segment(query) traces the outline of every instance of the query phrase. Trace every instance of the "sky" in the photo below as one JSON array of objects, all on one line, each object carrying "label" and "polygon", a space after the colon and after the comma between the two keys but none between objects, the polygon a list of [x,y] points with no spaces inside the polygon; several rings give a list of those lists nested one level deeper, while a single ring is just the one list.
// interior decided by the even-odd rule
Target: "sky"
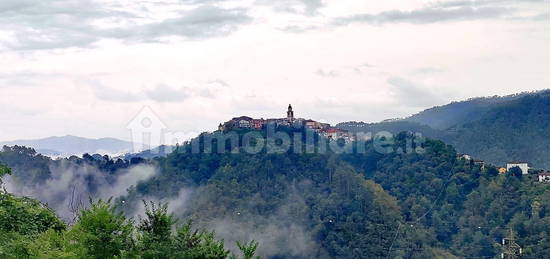
[{"label": "sky", "polygon": [[149,107],[171,131],[192,135],[198,132],[215,130],[219,122],[241,115],[261,118],[284,117],[289,103],[293,104],[295,116],[333,123],[353,120],[371,122],[408,116],[430,107],[473,97],[503,95],[550,88],[550,0],[448,0],[444,1],[398,0],[369,1],[353,0],[112,0],[1,0],[0,8],[0,141],[70,135],[94,138],[107,137],[131,139],[128,126],[144,107]]}]

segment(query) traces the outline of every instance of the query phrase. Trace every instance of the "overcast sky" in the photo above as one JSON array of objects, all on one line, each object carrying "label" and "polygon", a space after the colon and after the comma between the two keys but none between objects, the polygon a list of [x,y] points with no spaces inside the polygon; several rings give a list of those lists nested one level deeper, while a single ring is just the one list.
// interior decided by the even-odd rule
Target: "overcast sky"
[{"label": "overcast sky", "polygon": [[332,123],[352,120],[374,122],[390,118],[407,116],[432,106],[477,96],[500,95],[550,88],[550,2],[541,0],[452,0],[448,1],[392,0],[256,0],[243,1],[222,0],[0,0],[0,140],[27,139],[68,134],[94,138],[107,137],[130,139],[126,126],[144,106],[149,106],[171,130],[191,133],[215,129],[219,123],[239,114],[257,117],[284,117],[288,103],[293,103],[296,116],[315,119]]}]

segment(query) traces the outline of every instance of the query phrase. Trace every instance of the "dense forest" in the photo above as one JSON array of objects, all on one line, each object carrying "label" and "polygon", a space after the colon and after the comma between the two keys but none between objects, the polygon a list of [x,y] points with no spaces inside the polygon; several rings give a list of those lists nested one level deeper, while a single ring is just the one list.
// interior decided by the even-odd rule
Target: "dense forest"
[{"label": "dense forest", "polygon": [[476,156],[501,165],[511,160],[529,161],[533,166],[546,168],[550,169],[550,151],[548,147],[550,143],[550,91],[543,94],[529,95],[513,101],[498,105],[489,111],[479,120],[459,125],[449,129],[450,135],[449,139],[459,150],[466,150]]},{"label": "dense forest", "polygon": [[[118,194],[111,203],[86,204],[78,208],[88,212],[100,208],[127,220],[151,214],[151,207],[143,205],[143,200],[162,202],[170,207],[159,207],[163,215],[193,221],[197,229],[205,229],[203,236],[209,236],[208,231],[215,231],[217,238],[225,240],[225,247],[219,251],[239,253],[237,242],[259,241],[259,245],[247,243],[258,255],[268,258],[328,258],[335,257],[358,258],[368,257],[413,258],[492,258],[500,255],[502,238],[512,230],[523,250],[525,258],[542,258],[550,252],[550,213],[550,185],[537,182],[533,175],[522,175],[514,169],[502,176],[494,166],[488,165],[483,168],[459,157],[453,147],[437,140],[410,141],[416,137],[404,132],[397,135],[386,148],[395,151],[383,154],[376,151],[372,141],[354,143],[352,148],[357,150],[363,144],[365,152],[336,153],[332,152],[296,153],[294,145],[284,152],[273,153],[259,152],[252,154],[242,150],[244,130],[237,146],[226,145],[226,152],[204,152],[206,133],[197,138],[201,152],[192,152],[193,145],[189,143],[179,146],[169,156],[147,160],[135,158],[130,161],[87,155],[81,158],[51,160],[23,147],[4,148],[0,155],[0,161],[14,169],[6,184],[21,186],[47,186],[59,173],[59,164],[70,164],[69,168],[87,168],[86,174],[72,180],[72,184],[95,186],[86,189],[86,195],[102,198],[103,184],[111,184],[134,167],[145,165],[156,168],[155,173],[126,185],[127,191]],[[41,240],[40,235],[49,235],[68,240],[58,232],[70,234],[82,220],[83,211],[66,225],[34,236],[27,244]],[[141,241],[132,239],[133,248],[119,250],[125,253],[135,252]],[[142,233],[134,236],[143,236],[139,221],[130,232]],[[412,145],[417,152],[401,152],[411,143],[422,143]],[[301,129],[283,129],[290,134],[303,133]],[[67,200],[61,200],[56,207],[66,206]],[[179,232],[169,231],[175,241]],[[314,148],[319,149],[322,142],[315,142]]]},{"label": "dense forest", "polygon": [[427,137],[441,140],[454,146],[459,152],[468,154],[496,165],[502,166],[511,161],[529,161],[532,167],[550,169],[549,153],[550,139],[550,91],[531,92],[501,97],[476,98],[429,109],[408,118],[375,123],[350,122],[337,124],[337,127],[355,132],[370,132],[374,134],[381,131],[388,131],[394,133],[405,131],[417,132]]},{"label": "dense forest", "polygon": [[[198,245],[218,247],[219,255],[228,256],[229,251],[253,250],[260,256],[270,258],[352,258],[375,257],[406,258],[492,258],[500,255],[500,241],[512,230],[524,252],[524,258],[545,257],[550,251],[550,186],[537,182],[534,175],[522,175],[513,168],[508,174],[499,174],[495,166],[489,164],[483,167],[458,157],[454,147],[438,140],[427,139],[405,132],[398,133],[383,147],[391,152],[379,152],[372,140],[337,144],[351,152],[333,152],[319,136],[315,135],[312,142],[305,142],[308,129],[279,127],[277,131],[287,133],[291,139],[303,139],[277,152],[267,152],[269,145],[277,146],[282,143],[272,142],[253,152],[245,148],[245,135],[252,132],[264,137],[269,133],[237,130],[238,142],[218,142],[218,132],[202,134],[194,140],[177,146],[168,156],[151,159],[134,157],[129,160],[92,155],[53,160],[25,147],[4,147],[0,155],[0,161],[13,170],[4,183],[14,194],[35,197],[55,210],[49,209],[39,202],[3,193],[2,217],[25,219],[16,227],[5,226],[5,233],[16,236],[3,241],[10,250],[6,254],[23,252],[32,257],[34,248],[46,246],[63,255],[80,257],[83,253],[94,253],[72,244],[74,231],[81,231],[87,217],[106,217],[129,233],[123,239],[124,247],[113,248],[121,255],[148,257],[143,242],[169,240],[167,244],[150,246],[167,251],[177,250],[182,235],[189,238],[191,232],[197,234]],[[530,116],[548,116],[538,111],[547,104],[543,97],[518,98],[519,107],[531,107]],[[164,236],[145,240],[156,217],[162,218],[169,227]],[[40,216],[5,215],[7,208],[23,208],[23,204],[29,205],[22,213],[38,213]],[[193,232],[190,225],[176,225],[175,219],[192,220],[198,229],[208,229],[201,232]],[[498,110],[487,112],[492,117],[499,117],[498,112],[508,113],[512,110],[510,105],[504,105]],[[94,198],[97,202],[88,203],[88,197]],[[214,231],[222,244],[209,231]],[[296,152],[310,149],[317,152]]]}]

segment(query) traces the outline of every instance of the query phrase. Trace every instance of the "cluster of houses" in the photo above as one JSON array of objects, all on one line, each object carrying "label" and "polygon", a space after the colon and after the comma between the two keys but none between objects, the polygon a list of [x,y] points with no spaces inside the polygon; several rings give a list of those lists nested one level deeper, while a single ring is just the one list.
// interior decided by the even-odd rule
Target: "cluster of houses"
[{"label": "cluster of houses", "polygon": [[[523,175],[527,175],[530,173],[530,169],[534,174],[538,174],[538,182],[550,183],[550,172],[545,171],[541,170],[531,170],[528,162],[520,161],[508,162],[505,167],[498,167],[499,174],[505,174],[512,169],[516,167],[520,169]],[[476,165],[480,166],[482,170],[485,168],[485,161],[473,159],[470,155],[464,154],[458,154],[458,158],[464,159],[471,162]]]},{"label": "cluster of houses", "polygon": [[303,127],[314,131],[320,135],[332,140],[337,140],[342,139],[347,142],[356,140],[354,134],[350,134],[348,131],[336,128],[327,123],[323,123],[309,119],[295,118],[292,106],[289,104],[286,118],[274,118],[262,119],[264,118],[257,119],[246,116],[235,117],[224,123],[220,123],[218,127],[218,131],[223,131],[237,128],[242,129],[254,129],[259,130],[264,129],[267,125],[280,126],[292,126]]}]

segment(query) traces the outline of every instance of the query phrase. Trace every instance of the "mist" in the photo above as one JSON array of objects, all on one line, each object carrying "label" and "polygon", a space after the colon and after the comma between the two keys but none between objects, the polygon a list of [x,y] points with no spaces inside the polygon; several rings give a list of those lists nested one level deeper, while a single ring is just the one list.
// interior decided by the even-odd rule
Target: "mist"
[{"label": "mist", "polygon": [[157,170],[154,166],[142,164],[131,166],[128,168],[120,169],[110,176],[103,172],[93,165],[85,164],[76,165],[66,160],[61,160],[59,164],[50,166],[51,176],[45,183],[41,184],[28,185],[16,180],[13,176],[5,177],[5,187],[7,191],[16,195],[31,197],[39,200],[55,211],[57,215],[65,221],[71,223],[76,218],[78,211],[87,207],[90,199],[96,200],[101,199],[115,198],[123,195],[127,193],[127,189],[141,181],[144,181],[152,177],[156,174]]},{"label": "mist", "polygon": [[236,242],[245,243],[253,240],[259,242],[257,254],[263,258],[268,258],[280,256],[289,256],[300,258],[307,258],[325,255],[323,250],[314,239],[313,230],[308,225],[307,211],[308,207],[301,193],[293,185],[290,189],[286,200],[271,215],[263,215],[253,212],[254,202],[254,198],[241,210],[224,209],[233,213],[223,215],[217,214],[204,216],[204,206],[216,206],[214,202],[220,198],[208,192],[208,185],[192,189],[186,188],[180,190],[178,196],[163,200],[168,204],[169,211],[182,220],[192,220],[197,223],[197,227],[209,231],[214,231],[217,239],[224,240],[226,248],[237,255],[239,251]]}]

